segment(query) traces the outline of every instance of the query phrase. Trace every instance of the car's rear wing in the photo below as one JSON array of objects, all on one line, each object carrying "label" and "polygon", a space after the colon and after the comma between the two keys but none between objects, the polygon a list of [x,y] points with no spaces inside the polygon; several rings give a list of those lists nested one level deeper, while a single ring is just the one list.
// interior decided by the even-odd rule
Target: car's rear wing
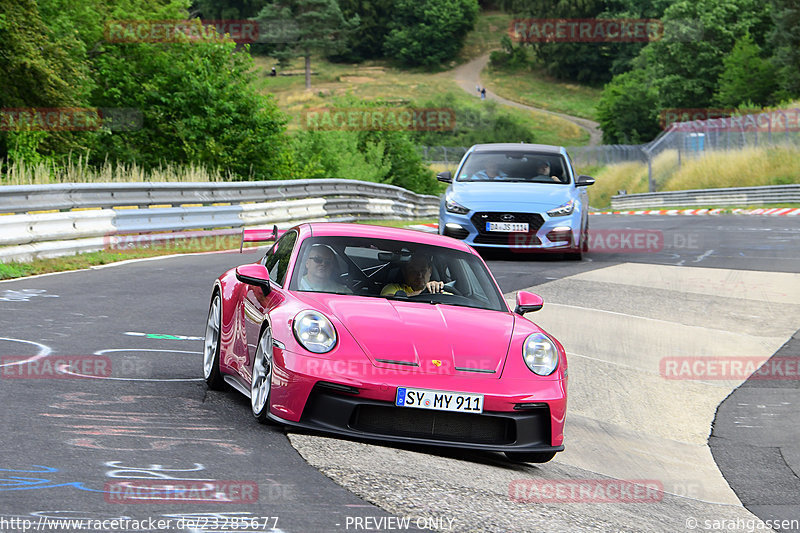
[{"label": "car's rear wing", "polygon": [[276,241],[287,230],[279,230],[276,224],[271,230],[263,229],[247,229],[243,228],[240,246],[240,253],[244,252],[243,251],[244,242],[257,242]]}]

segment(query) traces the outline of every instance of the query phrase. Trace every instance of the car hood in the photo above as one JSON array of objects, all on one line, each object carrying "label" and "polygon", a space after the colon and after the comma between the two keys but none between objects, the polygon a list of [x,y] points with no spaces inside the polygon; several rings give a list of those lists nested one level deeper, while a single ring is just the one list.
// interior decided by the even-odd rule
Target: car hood
[{"label": "car hood", "polygon": [[454,186],[451,193],[453,200],[472,210],[479,210],[501,205],[503,210],[510,211],[518,210],[526,212],[528,207],[534,207],[554,208],[568,201],[571,196],[572,187],[568,185],[541,183],[491,182],[477,182],[461,184]]},{"label": "car hood", "polygon": [[499,378],[506,358],[515,320],[513,313],[446,305],[437,305],[372,297],[344,296],[317,293],[310,297],[322,304],[317,307],[345,327],[375,366],[427,373],[470,375]]}]

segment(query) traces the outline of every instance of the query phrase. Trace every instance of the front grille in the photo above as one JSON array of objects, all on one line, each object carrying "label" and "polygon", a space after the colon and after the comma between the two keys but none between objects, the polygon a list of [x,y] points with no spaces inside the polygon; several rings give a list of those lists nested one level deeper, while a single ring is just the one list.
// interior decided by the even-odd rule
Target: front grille
[{"label": "front grille", "polygon": [[516,441],[516,428],[514,420],[506,417],[438,411],[431,411],[384,406],[368,405],[359,405],[354,411],[350,425],[354,429],[366,432],[397,436],[488,444],[508,444]]},{"label": "front grille", "polygon": [[[474,244],[490,244],[514,246],[527,245],[525,246],[542,244],[536,233],[544,223],[543,217],[539,213],[497,212],[477,212],[471,217],[471,221],[479,233],[474,240]],[[529,233],[504,232],[490,232],[486,231],[486,222],[517,222],[529,224]],[[513,220],[503,220],[504,215],[513,215]]]}]

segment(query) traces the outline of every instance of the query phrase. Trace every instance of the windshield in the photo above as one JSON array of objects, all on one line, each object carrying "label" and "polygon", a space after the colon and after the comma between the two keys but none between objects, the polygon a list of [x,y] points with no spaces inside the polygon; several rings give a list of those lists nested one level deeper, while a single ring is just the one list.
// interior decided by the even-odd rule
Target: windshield
[{"label": "windshield", "polygon": [[[449,248],[390,240],[349,237],[313,237],[305,240],[301,246],[289,289],[304,292],[320,292],[461,306],[503,311],[509,310],[491,275],[481,260],[475,255]],[[420,284],[425,277],[430,281],[442,282],[441,291],[433,293],[421,289]]]},{"label": "windshield", "polygon": [[568,184],[570,180],[564,158],[559,154],[546,154],[531,152],[472,152],[462,167],[456,181],[529,182]]}]

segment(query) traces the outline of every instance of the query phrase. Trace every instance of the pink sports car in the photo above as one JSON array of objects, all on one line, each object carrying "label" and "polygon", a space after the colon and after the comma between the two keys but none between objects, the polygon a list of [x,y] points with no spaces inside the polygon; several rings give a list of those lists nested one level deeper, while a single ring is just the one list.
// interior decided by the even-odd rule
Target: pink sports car
[{"label": "pink sports car", "polygon": [[302,224],[284,232],[258,262],[240,266],[225,273],[214,282],[204,344],[204,376],[210,388],[221,389],[228,385],[250,398],[253,415],[260,420],[364,439],[501,451],[514,461],[546,462],[563,449],[563,430],[566,410],[567,362],[560,343],[522,315],[542,308],[542,298],[528,292],[518,291],[513,313],[482,258],[469,246],[456,239],[404,229],[335,223]]}]

